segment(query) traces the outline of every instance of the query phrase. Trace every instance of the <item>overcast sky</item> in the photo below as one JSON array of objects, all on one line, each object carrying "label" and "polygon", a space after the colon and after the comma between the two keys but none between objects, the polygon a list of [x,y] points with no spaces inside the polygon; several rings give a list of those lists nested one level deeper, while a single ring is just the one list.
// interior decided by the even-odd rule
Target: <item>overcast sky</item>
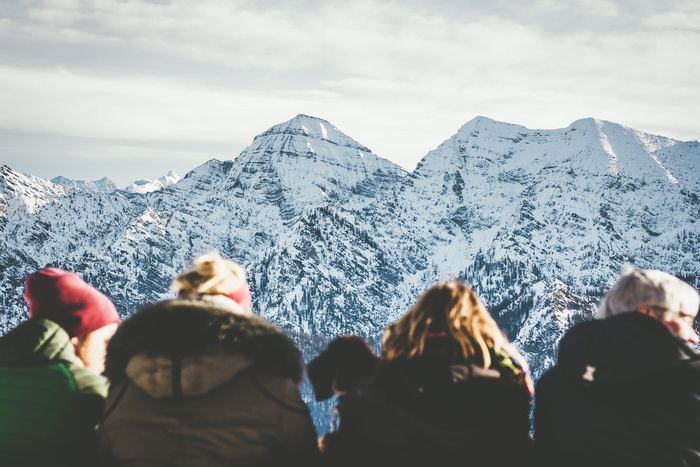
[{"label": "overcast sky", "polygon": [[301,113],[323,118],[378,154],[411,170],[420,159],[474,117],[483,116],[536,129],[563,128],[580,118],[600,118],[647,132],[683,140],[700,140],[700,3],[696,0],[396,0],[301,1],[291,0],[1,0],[0,15],[0,164],[47,179],[58,175],[91,181],[106,175],[122,187],[139,178],[157,178],[172,169],[182,175],[211,158],[234,159],[258,134]]}]

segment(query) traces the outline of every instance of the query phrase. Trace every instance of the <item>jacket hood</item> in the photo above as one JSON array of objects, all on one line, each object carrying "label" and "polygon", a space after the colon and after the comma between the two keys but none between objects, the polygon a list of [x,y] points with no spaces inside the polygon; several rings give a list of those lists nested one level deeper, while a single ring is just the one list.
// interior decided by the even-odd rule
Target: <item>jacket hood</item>
[{"label": "jacket hood", "polygon": [[616,384],[676,365],[700,359],[700,354],[688,343],[673,334],[658,320],[635,311],[618,315],[602,320],[595,320],[582,323],[572,328],[562,339],[560,343],[557,366],[572,378],[581,379],[597,385]]},{"label": "jacket hood", "polygon": [[[250,367],[267,371],[290,379],[297,384],[301,382],[304,367],[301,355],[294,343],[281,329],[255,315],[235,313],[217,303],[199,300],[174,299],[158,302],[140,310],[124,321],[108,344],[105,374],[116,384],[128,378],[150,394],[162,396],[174,391],[192,395],[201,394],[210,390]],[[180,383],[180,388],[173,384],[174,379]]]},{"label": "jacket hood", "polygon": [[211,353],[187,357],[177,360],[163,356],[152,356],[142,352],[136,354],[130,359],[125,371],[128,379],[152,397],[160,398],[179,394],[189,396],[196,396],[205,394],[252,366],[253,362],[240,354],[221,351]]},{"label": "jacket hood", "polygon": [[68,365],[84,366],[76,355],[74,347],[71,343],[68,333],[59,325],[51,320],[34,318],[24,322],[12,330],[0,339],[0,365],[40,365],[52,363],[64,363]]}]

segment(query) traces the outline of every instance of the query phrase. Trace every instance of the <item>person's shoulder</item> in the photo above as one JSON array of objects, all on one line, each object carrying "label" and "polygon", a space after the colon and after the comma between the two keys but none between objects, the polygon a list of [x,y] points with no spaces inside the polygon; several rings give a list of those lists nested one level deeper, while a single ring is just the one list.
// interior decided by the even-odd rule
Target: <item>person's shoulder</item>
[{"label": "person's shoulder", "polygon": [[35,343],[38,342],[44,342],[52,339],[56,340],[67,341],[70,339],[66,331],[57,323],[49,319],[33,318],[23,322],[11,330],[4,336],[0,340],[4,345],[18,341]]},{"label": "person's shoulder", "polygon": [[282,409],[300,413],[308,413],[308,408],[301,397],[296,382],[289,378],[278,373],[262,369],[251,369],[250,374],[250,379],[264,397],[270,401],[276,404]]},{"label": "person's shoulder", "polygon": [[109,380],[105,377],[79,364],[78,364],[68,366],[68,370],[70,371],[76,386],[76,391],[82,395],[95,396],[102,398],[106,398],[109,387]]},{"label": "person's shoulder", "polygon": [[595,346],[601,339],[605,335],[615,331],[608,329],[612,327],[610,322],[600,319],[593,319],[575,324],[564,333],[559,343],[558,353],[560,358],[564,355],[572,352],[576,353],[583,348],[587,348],[591,346]]},{"label": "person's shoulder", "polygon": [[568,329],[564,334],[561,340],[568,339],[573,339],[594,334],[599,332],[611,322],[595,318],[589,320],[583,321],[575,324]]},{"label": "person's shoulder", "polygon": [[61,326],[51,320],[43,319],[31,319],[22,323],[0,339],[0,364],[20,365],[25,364],[32,365],[64,362],[69,363],[77,359],[68,334]]},{"label": "person's shoulder", "polygon": [[679,357],[677,366],[686,369],[687,372],[696,378],[700,378],[700,350],[689,343],[679,341],[678,344],[680,357]]}]

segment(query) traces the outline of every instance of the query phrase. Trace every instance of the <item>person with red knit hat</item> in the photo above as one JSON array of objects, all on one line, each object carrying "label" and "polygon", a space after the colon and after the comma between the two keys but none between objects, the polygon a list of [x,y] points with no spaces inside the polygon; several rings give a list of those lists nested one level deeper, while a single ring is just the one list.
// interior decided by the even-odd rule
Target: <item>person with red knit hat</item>
[{"label": "person with red knit hat", "polygon": [[46,268],[29,276],[26,282],[25,297],[29,305],[29,318],[39,318],[51,320],[60,326],[67,332],[79,358],[88,367],[100,375],[104,370],[104,357],[106,349],[106,343],[114,333],[121,319],[113,303],[105,295],[82,280],[76,274],[55,268]]},{"label": "person with red knit hat", "polygon": [[98,432],[103,467],[143,465],[193,466],[216,465],[315,465],[319,456],[315,430],[308,408],[298,392],[305,368],[300,352],[294,343],[282,330],[251,312],[251,295],[242,267],[216,253],[210,253],[195,259],[193,268],[177,276],[172,285],[179,298],[159,301],[141,309],[126,319],[108,345],[105,372],[111,383],[104,416]]},{"label": "person with red knit hat", "polygon": [[107,342],[115,332],[121,320],[116,308],[106,296],[73,273],[55,268],[45,268],[30,275],[26,280],[24,296],[29,305],[29,318],[0,339],[0,457],[2,465],[25,466],[45,465],[60,466],[84,466],[95,465],[97,453],[96,427],[101,416],[108,387],[108,380],[102,375]]}]

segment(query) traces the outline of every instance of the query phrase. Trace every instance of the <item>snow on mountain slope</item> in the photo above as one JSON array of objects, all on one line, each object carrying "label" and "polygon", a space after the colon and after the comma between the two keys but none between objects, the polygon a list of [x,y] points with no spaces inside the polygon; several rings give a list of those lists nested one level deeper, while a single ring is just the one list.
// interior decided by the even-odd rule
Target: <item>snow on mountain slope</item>
[{"label": "snow on mountain slope", "polygon": [[[424,220],[414,234],[422,233],[434,271],[419,278],[420,283],[430,283],[431,279],[454,276],[463,277],[476,288],[511,338],[523,343],[533,340],[523,329],[537,329],[533,323],[546,315],[554,284],[562,283],[576,299],[571,301],[576,320],[591,318],[600,295],[613,283],[623,264],[660,268],[698,283],[698,266],[697,245],[697,199],[676,181],[683,178],[685,186],[697,178],[697,146],[681,146],[669,139],[648,135],[608,122],[584,118],[561,130],[532,130],[479,117],[464,125],[454,136],[429,153],[408,177],[402,200],[402,216]],[[549,343],[538,351],[553,356],[560,334],[551,334]]]},{"label": "snow on mountain slope", "polygon": [[[379,158],[323,120],[300,115],[257,136],[252,145],[231,162],[211,161],[189,173],[177,184],[165,191],[148,194],[144,199],[163,222],[164,230],[151,236],[151,241],[158,244],[174,262],[187,263],[195,253],[215,248],[246,265],[256,298],[255,302],[260,312],[279,324],[306,332],[336,334],[347,332],[372,334],[382,327],[396,294],[393,290],[378,286],[376,277],[389,278],[399,286],[398,274],[385,252],[372,238],[377,219],[371,206],[394,191],[405,172],[393,163]],[[120,244],[127,245],[134,241],[126,238]],[[170,249],[160,242],[175,244]],[[123,246],[123,252],[135,248]],[[137,226],[145,221],[135,220]]]},{"label": "snow on mountain slope", "polygon": [[115,183],[106,177],[101,178],[103,179],[92,181],[74,180],[61,176],[52,178],[50,182],[94,193],[110,193],[120,188]]},{"label": "snow on mountain slope", "polygon": [[178,174],[170,170],[166,175],[154,180],[145,179],[137,181],[125,188],[124,191],[132,193],[138,193],[142,194],[160,190],[166,187],[176,184],[181,178]]},{"label": "snow on mountain slope", "polygon": [[379,157],[323,119],[299,115],[256,136],[251,145],[232,161],[210,160],[168,188],[137,195],[119,191],[111,194],[80,192],[4,168],[0,173],[0,238],[7,247],[0,257],[5,273],[0,282],[5,330],[23,317],[22,280],[31,270],[50,264],[77,271],[111,296],[125,315],[144,303],[169,296],[170,280],[198,255],[213,248],[246,266],[257,312],[314,343],[342,333],[358,333],[377,339],[383,327],[406,310],[419,293],[440,280],[459,276],[474,286],[508,334],[525,353],[537,375],[553,361],[559,337],[572,323],[593,317],[598,300],[625,264],[663,269],[700,286],[699,168],[700,150],[697,142],[683,143],[595,119],[582,119],[563,129],[537,130],[478,117],[462,126],[455,135],[427,154],[411,174]]},{"label": "snow on mountain slope", "polygon": [[6,330],[21,317],[25,316],[25,306],[22,296],[24,278],[36,269],[48,266],[63,267],[87,275],[94,274],[96,280],[92,282],[110,289],[113,285],[104,265],[110,264],[109,247],[116,238],[120,228],[127,225],[143,206],[116,194],[93,193],[68,187],[31,176],[12,171],[9,167],[3,166],[0,170],[0,242],[5,246],[0,252],[0,263],[3,267],[3,277],[0,281],[0,294],[5,305],[0,323],[0,330]]},{"label": "snow on mountain slope", "polygon": [[[259,200],[279,201],[281,206],[287,201],[299,205],[307,204],[318,205],[331,201],[339,201],[347,203],[363,203],[363,199],[372,199],[386,184],[395,185],[397,179],[406,173],[398,166],[373,154],[370,150],[341,133],[332,125],[324,120],[303,115],[299,115],[289,121],[275,126],[255,137],[252,144],[237,157],[227,190],[253,191],[263,197]],[[290,206],[291,210],[283,213],[283,217],[292,217],[301,213]]]},{"label": "snow on mountain slope", "polygon": [[700,143],[697,141],[680,143],[656,150],[652,154],[657,163],[671,174],[670,182],[675,183],[674,180],[679,184],[681,190],[691,193],[697,194],[700,190],[700,179],[697,175],[700,171]]}]

